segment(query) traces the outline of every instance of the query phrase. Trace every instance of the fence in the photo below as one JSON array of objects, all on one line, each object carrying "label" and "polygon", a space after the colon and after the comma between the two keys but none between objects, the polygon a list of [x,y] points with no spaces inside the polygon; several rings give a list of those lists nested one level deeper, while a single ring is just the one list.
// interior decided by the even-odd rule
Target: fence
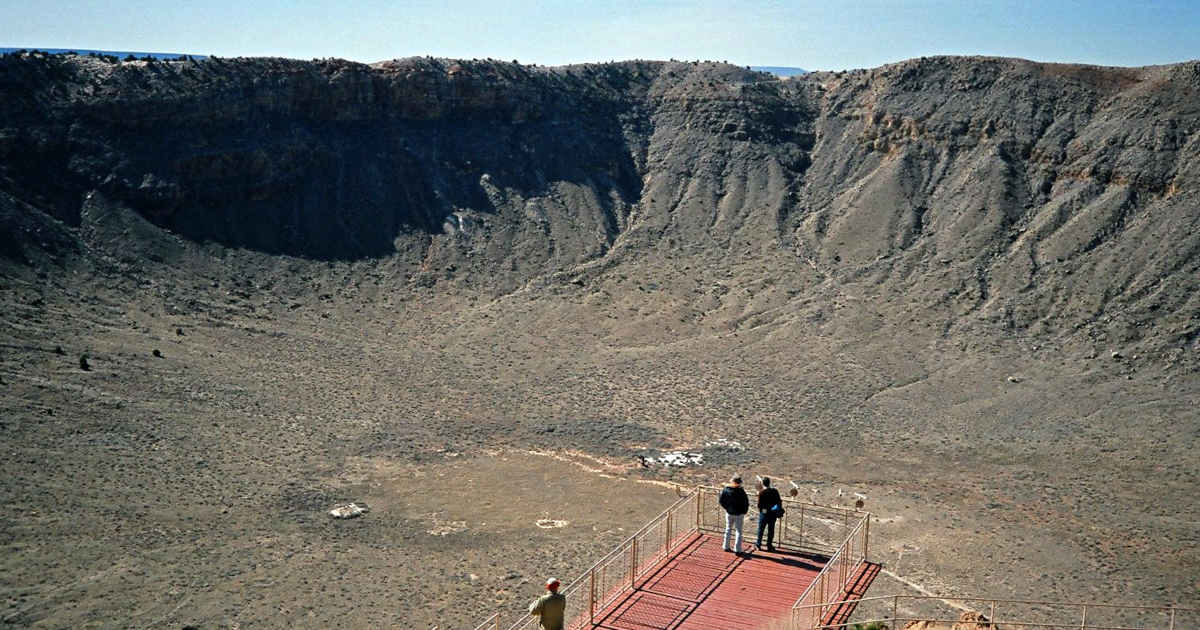
[{"label": "fence", "polygon": [[[776,544],[784,546],[791,551],[827,556],[834,554],[850,532],[868,513],[849,509],[808,503],[785,497],[783,503],[786,515],[776,520]],[[722,533],[724,529],[724,510],[718,505],[719,487],[701,486],[699,490],[699,530],[711,533]],[[755,525],[749,521],[745,524],[746,532],[752,537]]]},{"label": "fence", "polygon": [[[980,620],[979,628],[999,627],[1008,630],[1187,630],[1200,627],[1200,609],[1068,602],[1049,602],[1045,601],[898,595],[866,598],[857,601],[859,612],[854,621],[832,625],[820,625],[828,608],[848,602],[798,604],[794,612],[792,627],[807,630],[844,630],[859,624],[880,622],[898,630],[911,622],[937,623],[949,627],[962,621],[961,614],[965,611],[977,611],[988,621]],[[803,621],[819,620],[807,626],[798,622],[797,618]]]},{"label": "fence", "polygon": [[[829,558],[818,575],[792,607],[789,627],[793,630],[847,630],[857,624],[884,623],[896,630],[911,622],[939,623],[949,627],[960,622],[963,611],[978,611],[988,619],[980,628],[1001,626],[1007,630],[1189,630],[1200,627],[1200,609],[1065,602],[901,595],[853,600],[858,610],[853,622],[825,625],[832,611],[852,600],[839,600],[868,557],[870,513],[784,498],[785,516],[776,522],[776,544],[791,550]],[[718,502],[719,488],[700,486],[677,501],[570,583],[563,593],[567,596],[566,627],[572,630],[589,627],[603,611],[633,587],[695,532],[723,533],[724,513]],[[528,630],[536,627],[537,619],[527,615],[509,626],[502,625],[500,613],[495,613],[474,630]]]},{"label": "fence", "polygon": [[[635,587],[638,581],[670,554],[678,544],[698,530],[700,492],[692,491],[653,519],[619,546],[588,569],[563,591],[567,602],[566,627],[573,629],[589,626],[603,610],[619,598],[625,590]],[[511,625],[510,630],[524,630],[537,627],[536,617],[529,616]],[[496,628],[500,627],[497,618],[494,622]]]},{"label": "fence", "polygon": [[[602,612],[662,561],[683,541],[696,532],[724,532],[724,512],[718,501],[720,488],[700,486],[681,498],[570,583],[563,592],[567,599],[566,627],[573,629],[590,626]],[[847,546],[837,544],[851,531],[865,530],[865,513],[842,508],[812,504],[784,498],[785,516],[776,522],[776,545],[800,552],[828,556]],[[502,626],[500,616],[496,613],[475,630],[498,630],[503,627],[513,630],[528,630],[536,627],[537,619],[531,616],[521,618],[510,626]],[[854,567],[839,566],[838,575],[849,574]],[[864,534],[860,547],[865,555],[866,538]],[[839,591],[828,596],[834,600],[842,595]]]},{"label": "fence", "polygon": [[[562,591],[567,600],[566,627],[572,629],[586,627],[602,612],[662,561],[682,542],[696,532],[724,532],[724,513],[718,502],[720,488],[700,486],[681,498],[575,579]],[[846,509],[807,503],[784,498],[785,516],[776,522],[776,544],[795,551],[827,556],[836,552],[847,531],[864,520],[864,513]],[[498,612],[479,626],[475,630],[527,630],[536,627],[537,619],[531,616],[524,617],[509,625],[502,625]],[[831,598],[841,597],[838,591]]]},{"label": "fence", "polygon": [[477,626],[474,630],[500,630],[500,624],[501,616],[499,612],[497,612],[490,616],[483,622]]},{"label": "fence", "polygon": [[[846,591],[846,587],[857,574],[862,563],[866,561],[868,553],[870,513],[861,513],[855,521],[853,527],[842,540],[814,580],[802,594],[792,609],[792,627],[806,630],[820,626]],[[850,526],[847,518],[845,528]]]}]

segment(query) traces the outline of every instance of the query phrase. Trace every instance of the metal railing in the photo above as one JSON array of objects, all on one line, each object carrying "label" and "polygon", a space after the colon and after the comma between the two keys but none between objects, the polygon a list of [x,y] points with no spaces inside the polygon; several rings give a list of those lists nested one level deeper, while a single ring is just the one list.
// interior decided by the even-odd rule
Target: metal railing
[{"label": "metal railing", "polygon": [[[901,628],[904,624],[921,621],[951,626],[965,622],[960,613],[967,611],[979,612],[986,621],[979,619],[980,627],[1002,627],[1006,629],[1033,630],[1180,630],[1200,627],[1200,609],[1169,606],[1164,607],[1073,602],[895,595],[822,603],[805,604],[792,611],[801,613],[798,619],[794,614],[792,627],[807,630],[840,630],[850,628],[857,624],[885,623],[892,628]],[[852,604],[869,611],[867,615],[856,615],[854,622],[824,625],[820,622],[831,608],[844,604]],[[804,620],[819,619],[816,623],[804,626]]]},{"label": "metal railing", "polygon": [[[566,597],[565,626],[571,629],[586,627],[595,622],[598,616],[628,590],[633,589],[681,543],[697,532],[722,533],[724,529],[724,512],[718,501],[721,488],[700,485],[686,494],[573,580],[561,591]],[[792,551],[836,558],[838,550],[845,548],[848,533],[865,530],[866,513],[850,509],[807,503],[784,497],[783,501],[786,514],[776,522],[776,544]],[[502,624],[501,614],[496,612],[474,630],[526,630],[537,627],[537,618],[523,615],[511,624]],[[750,518],[745,525],[745,540],[753,541],[754,520]],[[842,567],[838,575],[850,573],[850,569]],[[864,556],[866,539],[864,534],[861,547]],[[831,568],[827,562],[822,575]],[[829,597],[841,597],[840,591]]]},{"label": "metal railing", "polygon": [[501,616],[499,612],[494,613],[483,622],[477,626],[474,630],[500,630],[500,624]]},{"label": "metal railing", "polygon": [[[591,625],[599,614],[615,601],[628,589],[635,588],[640,580],[670,554],[679,544],[697,531],[701,491],[693,490],[656,517],[588,569],[562,592],[566,597],[565,627],[573,629]],[[523,630],[536,627],[537,618],[530,616],[513,623],[509,630]]]},{"label": "metal railing", "polygon": [[[783,496],[784,516],[776,520],[776,543],[792,551],[830,556],[836,552],[840,544],[867,513],[851,509],[805,502]],[[711,533],[724,533],[724,512],[717,501],[721,488],[700,485],[699,530]],[[752,508],[744,527],[746,540],[753,540],[756,527],[756,513]]]},{"label": "metal railing", "polygon": [[859,572],[859,568],[867,559],[869,536],[870,513],[858,513],[853,527],[844,538],[841,544],[833,553],[813,581],[797,600],[792,609],[792,627],[806,629],[819,627],[834,608],[836,602],[842,599],[850,582]]},{"label": "metal railing", "polygon": [[[978,611],[988,620],[984,623],[1020,630],[1187,630],[1200,627],[1200,609],[1090,603],[900,595],[844,600],[848,584],[860,574],[860,568],[868,559],[870,513],[851,509],[807,503],[784,497],[785,516],[776,521],[776,544],[789,550],[828,558],[817,576],[792,607],[788,625],[793,630],[847,630],[856,624],[885,623],[896,629],[909,622],[922,621],[945,624],[961,623],[963,611]],[[699,486],[682,497],[571,582],[562,592],[567,597],[566,628],[573,630],[588,627],[628,590],[636,589],[679,545],[697,532],[720,533],[724,530],[724,512],[718,504],[719,487]],[[501,613],[492,614],[474,630],[526,630],[536,627],[538,619],[525,615],[509,626],[502,625]],[[842,605],[855,605],[854,622],[827,624],[832,612]],[[746,522],[747,540],[753,539],[751,521]]]}]

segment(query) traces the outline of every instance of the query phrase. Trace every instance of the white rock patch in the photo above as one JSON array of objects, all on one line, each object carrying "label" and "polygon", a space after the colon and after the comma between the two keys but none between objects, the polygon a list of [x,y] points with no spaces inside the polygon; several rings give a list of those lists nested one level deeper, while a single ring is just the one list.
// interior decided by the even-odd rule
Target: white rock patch
[{"label": "white rock patch", "polygon": [[361,506],[355,503],[349,503],[333,507],[329,512],[332,517],[340,519],[356,518],[370,511],[366,506]]}]

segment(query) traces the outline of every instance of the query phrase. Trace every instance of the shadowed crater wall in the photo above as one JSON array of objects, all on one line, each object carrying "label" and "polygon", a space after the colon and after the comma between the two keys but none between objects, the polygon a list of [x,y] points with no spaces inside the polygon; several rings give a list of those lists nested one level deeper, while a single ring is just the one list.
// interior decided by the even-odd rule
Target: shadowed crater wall
[{"label": "shadowed crater wall", "polygon": [[32,260],[46,239],[28,238],[33,223],[55,233],[80,225],[85,200],[93,192],[190,241],[326,261],[376,259],[398,254],[426,284],[459,273],[500,293],[560,272],[583,283],[620,264],[657,266],[657,256],[690,260],[678,268],[720,270],[752,257],[796,286],[785,288],[773,278],[771,304],[794,300],[820,282],[865,283],[903,295],[947,332],[965,319],[1002,331],[1087,331],[1095,340],[1124,343],[1155,335],[1177,350],[1198,342],[1200,239],[1197,205],[1200,62],[1145,68],[1100,68],[989,58],[917,59],[870,70],[809,74],[789,79],[713,62],[636,62],[544,68],[487,60],[402,59],[368,66],[337,60],[225,59],[117,62],[93,57],[14,54],[0,60],[0,197],[9,209],[0,236],[9,260]]}]

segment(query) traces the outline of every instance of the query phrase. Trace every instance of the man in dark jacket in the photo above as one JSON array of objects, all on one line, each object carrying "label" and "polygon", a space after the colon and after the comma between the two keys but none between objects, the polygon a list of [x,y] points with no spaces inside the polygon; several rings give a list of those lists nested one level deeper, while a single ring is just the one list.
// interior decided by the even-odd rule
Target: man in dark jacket
[{"label": "man in dark jacket", "polygon": [[763,488],[758,494],[757,500],[758,516],[757,538],[755,547],[761,551],[764,528],[767,533],[767,551],[775,552],[773,544],[775,529],[775,521],[782,509],[781,497],[778,491],[770,486],[771,480],[764,476],[761,480]]},{"label": "man in dark jacket", "polygon": [[[719,503],[726,513],[726,522],[723,543],[723,550],[741,552],[743,540],[743,521],[749,506],[749,500],[742,486],[742,480],[740,476],[734,476],[724,488],[720,494]],[[735,545],[731,550],[730,544],[731,532],[736,532]]]}]

